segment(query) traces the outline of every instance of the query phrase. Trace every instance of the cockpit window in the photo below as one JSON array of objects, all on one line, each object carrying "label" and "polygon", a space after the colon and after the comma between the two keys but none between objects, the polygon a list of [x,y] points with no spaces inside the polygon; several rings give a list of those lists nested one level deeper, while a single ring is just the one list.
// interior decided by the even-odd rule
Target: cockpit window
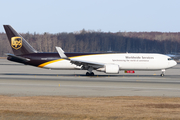
[{"label": "cockpit window", "polygon": [[168,58],[168,60],[174,60],[172,58]]}]

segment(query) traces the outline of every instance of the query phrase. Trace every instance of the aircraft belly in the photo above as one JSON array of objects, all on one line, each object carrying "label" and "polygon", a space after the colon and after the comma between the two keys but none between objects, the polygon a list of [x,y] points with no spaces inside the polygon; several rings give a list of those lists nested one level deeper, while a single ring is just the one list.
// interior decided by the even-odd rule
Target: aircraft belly
[{"label": "aircraft belly", "polygon": [[149,67],[144,63],[122,63],[120,65],[122,70],[123,69],[133,69],[131,70],[140,69],[146,69]]}]

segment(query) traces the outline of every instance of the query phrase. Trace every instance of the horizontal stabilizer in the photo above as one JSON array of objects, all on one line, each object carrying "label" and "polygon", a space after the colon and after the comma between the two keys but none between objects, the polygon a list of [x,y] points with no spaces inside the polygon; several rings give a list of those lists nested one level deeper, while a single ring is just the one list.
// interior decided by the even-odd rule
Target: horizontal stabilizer
[{"label": "horizontal stabilizer", "polygon": [[9,58],[10,59],[13,61],[21,61],[19,62],[24,63],[30,61],[30,59],[25,58],[18,56],[17,56],[13,54],[8,53],[4,55],[7,55]]}]

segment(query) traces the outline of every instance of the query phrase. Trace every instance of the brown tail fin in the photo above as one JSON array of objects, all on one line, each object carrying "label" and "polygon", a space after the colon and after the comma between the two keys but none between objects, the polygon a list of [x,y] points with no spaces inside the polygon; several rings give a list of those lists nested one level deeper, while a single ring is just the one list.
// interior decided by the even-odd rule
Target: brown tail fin
[{"label": "brown tail fin", "polygon": [[5,30],[10,43],[10,47],[11,46],[13,51],[15,55],[20,55],[24,54],[35,53],[37,52],[24,38],[19,34],[9,25],[3,25]]}]

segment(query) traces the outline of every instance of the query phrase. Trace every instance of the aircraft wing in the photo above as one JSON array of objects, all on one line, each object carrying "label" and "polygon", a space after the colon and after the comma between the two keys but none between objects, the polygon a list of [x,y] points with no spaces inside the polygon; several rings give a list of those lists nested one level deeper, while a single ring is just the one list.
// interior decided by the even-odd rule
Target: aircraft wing
[{"label": "aircraft wing", "polygon": [[75,59],[70,59],[70,61],[73,65],[74,64],[78,66],[82,66],[87,67],[89,66],[92,67],[96,69],[104,67],[104,64],[90,61],[86,61]]},{"label": "aircraft wing", "polygon": [[73,64],[77,65],[78,66],[82,66],[86,68],[86,67],[89,68],[87,67],[91,67],[95,69],[96,69],[104,67],[104,64],[103,63],[99,63],[90,61],[87,61],[75,59],[71,58],[73,59],[68,58],[64,53],[64,52],[60,47],[56,47],[57,50],[61,58],[68,60]]}]

